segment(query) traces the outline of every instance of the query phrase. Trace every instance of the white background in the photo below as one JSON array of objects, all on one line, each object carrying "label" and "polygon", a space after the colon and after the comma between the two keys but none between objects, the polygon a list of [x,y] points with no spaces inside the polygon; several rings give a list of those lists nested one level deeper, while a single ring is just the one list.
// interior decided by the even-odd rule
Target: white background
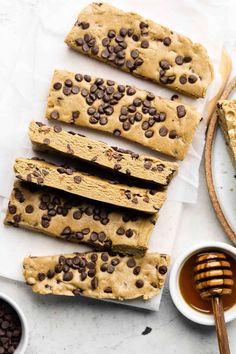
[{"label": "white background", "polygon": [[[66,353],[70,354],[115,353],[119,354],[128,352],[129,354],[142,353],[150,354],[154,353],[209,354],[218,352],[215,334],[213,329],[195,325],[184,319],[174,307],[171,301],[167,285],[165,289],[160,312],[156,313],[132,310],[121,306],[87,300],[83,299],[79,301],[74,298],[45,298],[33,295],[25,285],[9,281],[2,278],[0,282],[0,290],[10,295],[22,306],[30,325],[30,343],[26,354],[55,354]],[[227,241],[211,207],[206,188],[203,169],[201,169],[200,186],[198,201],[197,205],[186,204],[174,250],[173,260],[187,247],[202,240],[216,240]],[[24,15],[37,4],[37,0],[0,0],[0,25],[6,27],[9,31],[9,37],[0,38],[2,43],[1,62],[5,64],[0,69],[1,78],[0,87],[2,93],[7,82],[9,73],[7,69],[13,64],[17,54],[16,47],[20,47],[17,38],[17,32],[24,24]],[[222,11],[222,17],[213,19],[209,10],[201,23],[195,23],[202,32],[208,22],[213,23],[225,33],[224,37],[227,47],[233,58],[236,54],[236,34],[234,16],[236,7],[228,1],[207,1],[202,0],[197,3],[208,3],[218,7],[225,3],[225,11]],[[228,327],[232,353],[236,353],[236,340],[235,336],[236,322],[232,322]],[[182,3],[192,3],[193,7],[191,18],[194,22],[195,1],[178,1],[180,12]],[[12,41],[12,52],[4,53],[4,41]],[[152,327],[152,332],[146,336],[140,335],[146,326]],[[26,25],[25,34],[31,30]],[[227,12],[226,6],[231,6],[230,11]],[[184,32],[184,26],[182,22],[182,32]],[[13,131],[17,132],[17,125]],[[13,258],[8,262],[14,262]],[[178,15],[173,13],[169,16]],[[157,4],[162,2],[157,0]],[[158,15],[158,9],[155,10]]]}]

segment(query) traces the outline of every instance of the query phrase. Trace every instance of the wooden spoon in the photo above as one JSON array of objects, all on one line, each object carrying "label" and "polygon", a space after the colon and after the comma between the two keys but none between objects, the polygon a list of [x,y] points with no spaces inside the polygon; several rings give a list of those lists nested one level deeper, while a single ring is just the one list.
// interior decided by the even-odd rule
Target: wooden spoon
[{"label": "wooden spoon", "polygon": [[208,253],[200,253],[197,257],[194,269],[194,279],[196,286],[196,288],[199,292],[202,299],[211,300],[215,320],[219,349],[221,354],[230,354],[230,351],[227,333],[224,315],[224,311],[222,301],[222,296],[232,294],[232,287],[234,283],[233,279],[233,275],[229,261],[224,253],[216,252],[210,252]]}]

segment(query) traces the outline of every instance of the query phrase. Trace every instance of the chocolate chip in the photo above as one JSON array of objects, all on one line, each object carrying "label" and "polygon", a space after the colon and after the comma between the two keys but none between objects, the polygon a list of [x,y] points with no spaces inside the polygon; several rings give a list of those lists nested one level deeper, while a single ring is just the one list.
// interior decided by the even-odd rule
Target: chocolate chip
[{"label": "chocolate chip", "polygon": [[130,258],[127,262],[127,266],[130,268],[131,268],[135,267],[136,263],[135,259],[134,258]]},{"label": "chocolate chip", "polygon": [[114,135],[116,136],[120,136],[121,135],[121,131],[117,129],[116,128],[113,132]]},{"label": "chocolate chip", "polygon": [[82,216],[82,214],[80,210],[77,210],[73,212],[73,217],[75,220],[79,220]]},{"label": "chocolate chip", "polygon": [[164,126],[160,128],[159,131],[160,136],[161,136],[163,137],[167,135],[168,131],[168,129]]},{"label": "chocolate chip", "polygon": [[160,266],[158,271],[159,271],[160,274],[164,275],[167,271],[167,267],[165,266]]},{"label": "chocolate chip", "polygon": [[89,28],[90,24],[86,22],[81,22],[80,25],[82,28],[84,30]]},{"label": "chocolate chip", "polygon": [[98,279],[99,278],[95,277],[91,280],[91,285],[92,289],[96,289],[98,286]]},{"label": "chocolate chip", "polygon": [[43,140],[44,145],[45,144],[46,145],[50,144],[50,139],[46,138]]},{"label": "chocolate chip", "polygon": [[139,275],[141,270],[141,267],[140,266],[136,266],[133,270],[133,274],[135,275]]},{"label": "chocolate chip", "polygon": [[87,277],[87,272],[83,271],[82,271],[80,275],[81,282],[82,281],[84,281]]},{"label": "chocolate chip", "polygon": [[114,272],[115,268],[113,265],[109,264],[107,267],[107,272],[111,274]]},{"label": "chocolate chip", "polygon": [[140,36],[138,34],[133,34],[132,39],[137,42],[138,40],[139,42]]},{"label": "chocolate chip", "polygon": [[124,235],[125,233],[125,229],[123,227],[119,227],[116,232],[118,235]]},{"label": "chocolate chip", "polygon": [[108,253],[103,253],[101,254],[101,258],[104,262],[108,261],[109,257],[108,258]]},{"label": "chocolate chip", "polygon": [[104,242],[106,237],[106,236],[104,232],[100,232],[98,235],[98,239],[100,242]]},{"label": "chocolate chip", "polygon": [[143,280],[139,279],[141,280],[137,280],[135,284],[137,288],[141,288],[145,285],[144,284]]},{"label": "chocolate chip", "polygon": [[98,46],[94,46],[91,50],[91,52],[93,55],[97,55],[99,51],[99,47]]},{"label": "chocolate chip", "polygon": [[90,240],[93,242],[96,242],[98,238],[98,234],[96,232],[92,232],[90,236]]},{"label": "chocolate chip", "polygon": [[197,77],[194,75],[190,75],[188,79],[188,82],[191,83],[195,83],[197,81]]},{"label": "chocolate chip", "polygon": [[144,162],[144,168],[148,170],[149,169],[152,167],[152,162],[148,160]]},{"label": "chocolate chip", "polygon": [[182,65],[184,62],[184,57],[179,55],[175,58],[175,63],[178,65]]},{"label": "chocolate chip", "polygon": [[75,235],[76,239],[81,240],[85,237],[84,236],[82,232],[77,232]]},{"label": "chocolate chip", "polygon": [[[79,111],[75,111],[73,112],[72,113],[72,118],[75,119],[79,117],[80,113]],[[70,131],[70,133],[71,133],[71,132]]]},{"label": "chocolate chip", "polygon": [[21,216],[17,214],[13,216],[13,220],[15,223],[19,223],[21,220]]},{"label": "chocolate chip", "polygon": [[60,133],[62,130],[62,129],[59,125],[55,125],[53,128],[56,133]]},{"label": "chocolate chip", "polygon": [[154,134],[155,133],[151,130],[147,130],[145,131],[145,135],[147,138],[151,138]]},{"label": "chocolate chip", "polygon": [[80,88],[78,86],[74,85],[71,90],[72,93],[74,94],[78,94],[80,90]]},{"label": "chocolate chip", "polygon": [[75,44],[78,46],[82,46],[84,44],[84,40],[82,38],[79,38],[75,39]]},{"label": "chocolate chip", "polygon": [[78,72],[75,76],[76,81],[81,82],[83,79],[83,75],[79,73]]},{"label": "chocolate chip", "polygon": [[181,84],[185,84],[187,81],[187,77],[183,75],[181,76],[180,76],[179,80]]},{"label": "chocolate chip", "polygon": [[10,205],[9,204],[8,209],[10,213],[11,214],[15,214],[17,210],[16,206],[12,205]]},{"label": "chocolate chip", "polygon": [[59,112],[55,110],[50,113],[50,118],[53,119],[57,120],[59,117]]},{"label": "chocolate chip", "polygon": [[169,138],[174,139],[177,137],[177,134],[176,130],[171,130],[169,133]]},{"label": "chocolate chip", "polygon": [[55,273],[53,270],[48,270],[47,274],[47,278],[52,279],[54,277]]},{"label": "chocolate chip", "polygon": [[129,238],[133,236],[133,230],[132,229],[128,229],[127,231],[126,229],[125,235]]},{"label": "chocolate chip", "polygon": [[116,32],[113,30],[109,30],[108,33],[108,37],[112,39],[113,38],[116,36]]},{"label": "chocolate chip", "polygon": [[185,56],[184,58],[184,62],[187,63],[191,62],[192,60],[193,59],[189,56]]},{"label": "chocolate chip", "polygon": [[27,205],[25,209],[26,213],[31,214],[34,210],[33,206],[31,205]]},{"label": "chocolate chip", "polygon": [[159,63],[160,67],[164,70],[166,70],[170,69],[170,65],[167,60],[161,60]]},{"label": "chocolate chip", "polygon": [[73,273],[69,271],[63,274],[63,280],[66,281],[71,281],[73,278]]},{"label": "chocolate chip", "polygon": [[112,288],[110,287],[108,287],[104,289],[104,292],[107,293],[112,293]]},{"label": "chocolate chip", "polygon": [[121,261],[117,258],[113,258],[115,259],[112,259],[111,263],[113,266],[117,266],[120,262]]},{"label": "chocolate chip", "polygon": [[85,235],[89,234],[90,230],[89,228],[84,228],[83,230],[82,228],[82,233]]},{"label": "chocolate chip", "polygon": [[38,276],[37,277],[39,281],[41,281],[45,280],[46,277],[44,273],[38,273]]},{"label": "chocolate chip", "polygon": [[62,86],[63,85],[59,82],[55,82],[57,83],[54,83],[53,88],[56,90],[60,90]]},{"label": "chocolate chip", "polygon": [[132,50],[131,53],[131,57],[134,59],[138,58],[139,54],[139,51],[137,50]]},{"label": "chocolate chip", "polygon": [[181,105],[177,106],[177,116],[180,118],[184,117],[186,115],[186,111],[184,105]]},{"label": "chocolate chip", "polygon": [[107,59],[109,56],[110,55],[108,50],[106,49],[101,52],[101,57],[105,59]]},{"label": "chocolate chip", "polygon": [[64,95],[69,96],[71,93],[71,87],[64,86],[63,89],[63,91]]},{"label": "chocolate chip", "polygon": [[147,40],[143,40],[141,43],[141,47],[146,49],[147,48],[149,47],[149,42]]},{"label": "chocolate chip", "polygon": [[75,176],[74,178],[74,182],[78,184],[81,183],[81,177],[79,176]]},{"label": "chocolate chip", "polygon": [[122,125],[123,129],[126,131],[128,131],[129,130],[131,126],[129,121],[125,121]]},{"label": "chocolate chip", "polygon": [[102,39],[102,44],[105,48],[106,47],[110,44],[110,39],[106,37]]},{"label": "chocolate chip", "polygon": [[102,117],[99,122],[101,126],[102,125],[106,125],[108,121],[106,117]]},{"label": "chocolate chip", "polygon": [[169,46],[171,43],[171,38],[170,37],[166,37],[163,39],[163,43],[165,46]]},{"label": "chocolate chip", "polygon": [[126,93],[127,91],[127,95],[131,96],[135,94],[136,92],[136,90],[132,87],[128,87]]}]

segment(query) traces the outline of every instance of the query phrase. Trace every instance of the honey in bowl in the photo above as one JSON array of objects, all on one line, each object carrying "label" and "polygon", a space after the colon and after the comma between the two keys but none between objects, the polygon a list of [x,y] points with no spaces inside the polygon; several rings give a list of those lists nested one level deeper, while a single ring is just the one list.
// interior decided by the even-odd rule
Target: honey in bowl
[{"label": "honey in bowl", "polygon": [[[202,313],[209,314],[213,314],[212,308],[211,301],[204,300],[200,297],[199,293],[196,289],[196,286],[194,280],[194,268],[198,252],[190,257],[183,265],[180,271],[179,279],[179,283],[180,291],[185,301],[194,309]],[[223,302],[224,310],[231,308],[236,302],[236,280],[233,286],[231,295],[226,295],[222,297]],[[226,253],[227,259],[231,265],[231,269],[233,273],[233,277],[235,280],[236,272],[236,260],[232,257]],[[217,250],[207,250],[208,253],[213,252]]]}]

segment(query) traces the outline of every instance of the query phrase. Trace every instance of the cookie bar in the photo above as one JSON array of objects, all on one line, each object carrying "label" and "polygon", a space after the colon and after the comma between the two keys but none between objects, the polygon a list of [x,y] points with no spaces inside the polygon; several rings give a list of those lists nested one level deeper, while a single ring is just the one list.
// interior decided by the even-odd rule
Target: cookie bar
[{"label": "cookie bar", "polygon": [[31,121],[29,128],[29,135],[34,147],[38,150],[50,150],[91,162],[96,165],[102,167],[130,176],[147,181],[163,185],[167,185],[173,177],[178,168],[178,164],[173,162],[162,160],[149,156],[140,155],[132,151],[110,146],[108,144],[98,141],[93,140],[80,134],[70,131],[68,132],[62,129],[59,125],[55,125],[52,127],[47,126],[40,122]]},{"label": "cookie bar", "polygon": [[236,169],[236,101],[235,99],[233,100],[222,100],[218,102],[217,107],[217,113],[219,117],[219,122],[226,140],[227,145],[229,149],[232,160],[235,167]]},{"label": "cookie bar", "polygon": [[112,255],[104,252],[92,253],[83,254],[77,253],[68,255],[41,257],[29,257],[24,259],[23,266],[23,271],[26,282],[31,287],[34,292],[44,295],[48,294],[72,296],[77,295],[83,295],[89,297],[104,299],[115,299],[119,300],[141,298],[145,300],[149,299],[158,294],[164,283],[169,263],[169,258],[166,254],[150,253],[141,258],[126,256]]},{"label": "cookie bar", "polygon": [[65,40],[68,46],[77,51],[95,58],[112,65],[131,74],[148,79],[177,91],[196,97],[204,97],[207,89],[213,78],[213,68],[209,57],[205,48],[200,43],[193,43],[190,39],[152,21],[144,18],[134,13],[126,13],[114,7],[104,3],[93,3],[82,10],[78,17],[78,19]]},{"label": "cookie bar", "polygon": [[155,213],[161,208],[166,198],[166,191],[149,190],[139,187],[129,186],[112,181],[106,180],[96,176],[70,168],[63,167],[48,163],[46,161],[18,158],[15,163],[14,168],[17,178],[26,181],[66,191],[76,195],[103,202],[119,206],[133,209],[149,213]]},{"label": "cookie bar", "polygon": [[69,241],[87,244],[97,249],[111,249],[112,251],[141,256],[146,252],[151,232],[152,232],[157,218],[157,214],[152,215],[134,212],[97,202],[89,201],[85,199],[68,193],[23,182],[17,181],[14,186],[10,199],[4,223],[36,231],[41,232],[47,235]]},{"label": "cookie bar", "polygon": [[46,112],[46,118],[87,127],[107,132],[112,133],[116,136],[120,136],[143,145],[160,152],[177,158],[181,160],[185,157],[189,146],[192,141],[195,130],[201,118],[200,114],[193,108],[187,105],[180,104],[176,102],[156,97],[151,93],[126,85],[120,85],[111,80],[106,80],[99,78],[92,77],[88,75],[76,74],[66,71],[60,71],[56,70],[53,77],[49,94]]}]

